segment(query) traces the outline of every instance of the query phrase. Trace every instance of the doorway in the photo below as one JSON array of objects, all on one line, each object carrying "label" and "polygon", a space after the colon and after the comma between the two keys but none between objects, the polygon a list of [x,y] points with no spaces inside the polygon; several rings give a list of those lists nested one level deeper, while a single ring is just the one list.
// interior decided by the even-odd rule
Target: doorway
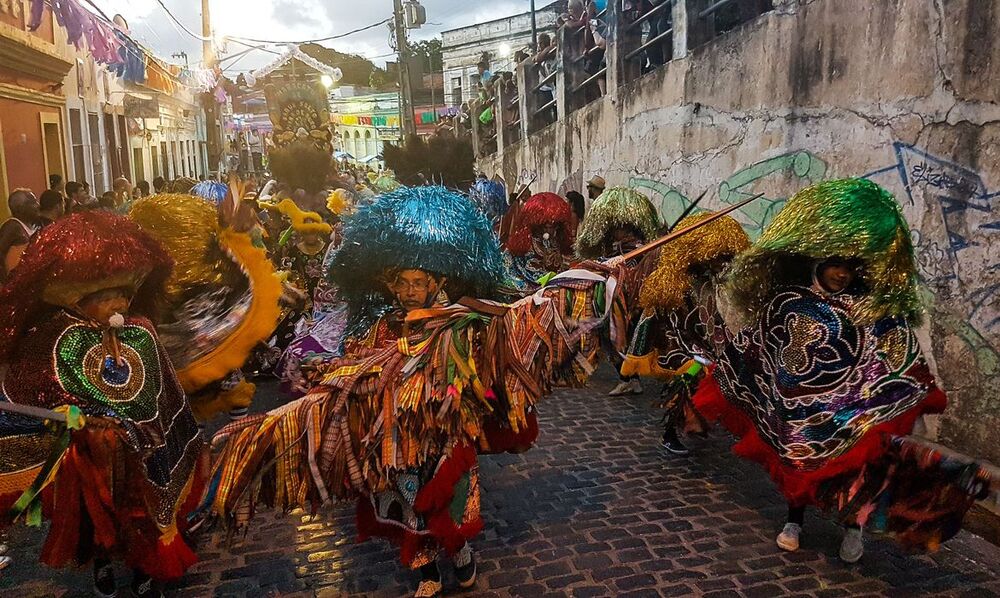
[{"label": "doorway", "polygon": [[59,113],[41,113],[39,116],[41,124],[44,161],[47,181],[49,175],[56,174],[66,180],[65,164],[62,151],[63,145]]}]

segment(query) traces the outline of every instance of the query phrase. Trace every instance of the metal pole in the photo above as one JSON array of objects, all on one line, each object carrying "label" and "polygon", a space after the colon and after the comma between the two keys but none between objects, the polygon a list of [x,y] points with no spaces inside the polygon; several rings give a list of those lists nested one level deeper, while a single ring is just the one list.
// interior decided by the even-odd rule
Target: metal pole
[{"label": "metal pole", "polygon": [[535,0],[531,0],[530,5],[531,19],[531,23],[532,43],[534,52],[538,52],[537,26]]},{"label": "metal pole", "polygon": [[407,60],[409,53],[403,19],[402,0],[394,0],[394,27],[398,53],[400,84],[400,112],[401,126],[404,137],[416,134],[413,109],[411,84]]}]

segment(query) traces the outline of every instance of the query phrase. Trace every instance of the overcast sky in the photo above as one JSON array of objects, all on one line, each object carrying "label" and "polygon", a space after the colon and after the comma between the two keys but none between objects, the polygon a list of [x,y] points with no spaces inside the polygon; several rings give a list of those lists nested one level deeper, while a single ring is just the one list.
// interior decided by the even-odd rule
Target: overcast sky
[{"label": "overcast sky", "polygon": [[[303,40],[336,35],[374,23],[391,16],[393,0],[211,0],[210,11],[216,35],[233,35],[272,40]],[[163,58],[172,61],[171,54],[186,50],[191,64],[201,62],[201,43],[174,25],[155,0],[94,0],[110,16],[118,12],[128,21],[133,37],[145,44]],[[424,39],[437,36],[444,30],[529,11],[529,0],[421,0],[426,10],[428,24],[419,30],[410,32],[411,39]],[[322,43],[339,51],[364,55],[380,65],[390,58],[389,29],[385,25],[341,39]],[[200,0],[162,0],[172,13],[190,30],[201,34]],[[273,54],[255,50],[244,57],[222,62],[229,75],[263,66],[274,58]],[[247,48],[229,41],[225,54],[234,54]],[[548,4],[548,0],[535,0],[538,7]]]}]

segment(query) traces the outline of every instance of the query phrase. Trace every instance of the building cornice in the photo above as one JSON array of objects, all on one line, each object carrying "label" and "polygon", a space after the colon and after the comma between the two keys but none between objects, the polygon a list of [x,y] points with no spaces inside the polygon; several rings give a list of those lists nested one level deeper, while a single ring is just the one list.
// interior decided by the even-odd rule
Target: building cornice
[{"label": "building cornice", "polygon": [[0,82],[0,98],[4,98],[18,101],[59,108],[65,105],[66,101],[65,95],[35,90],[16,85]]},{"label": "building cornice", "polygon": [[54,83],[61,84],[72,66],[72,62],[60,54],[56,46],[33,35],[4,23],[0,23],[0,64],[4,68]]}]

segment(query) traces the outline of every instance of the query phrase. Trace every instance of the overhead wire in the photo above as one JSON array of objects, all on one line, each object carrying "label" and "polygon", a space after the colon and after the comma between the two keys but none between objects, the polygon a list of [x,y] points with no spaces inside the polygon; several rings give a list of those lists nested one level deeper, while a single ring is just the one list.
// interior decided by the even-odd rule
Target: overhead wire
[{"label": "overhead wire", "polygon": [[391,17],[381,21],[340,34],[319,38],[303,40],[288,40],[284,41],[274,40],[269,40],[239,36],[228,36],[229,39],[260,43],[275,44],[281,45],[290,44],[319,43],[317,42],[328,41],[339,39],[378,27],[391,21]]}]

